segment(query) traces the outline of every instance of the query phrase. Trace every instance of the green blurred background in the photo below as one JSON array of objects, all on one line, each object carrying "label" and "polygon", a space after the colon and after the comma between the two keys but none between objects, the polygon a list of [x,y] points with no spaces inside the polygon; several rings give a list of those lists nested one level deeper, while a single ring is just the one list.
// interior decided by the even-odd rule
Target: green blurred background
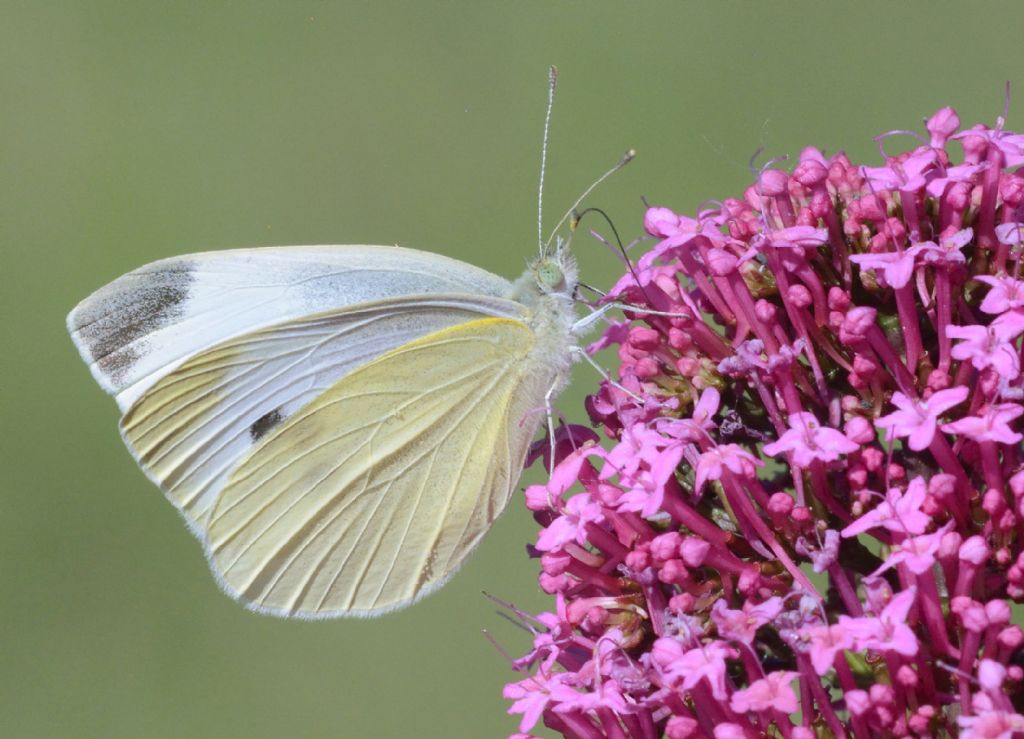
[{"label": "green blurred background", "polygon": [[[478,552],[449,586],[416,607],[375,621],[289,622],[252,615],[219,593],[194,538],[120,445],[115,404],[96,387],[64,332],[64,315],[80,298],[120,274],[153,259],[191,251],[268,244],[395,243],[454,255],[506,276],[517,275],[534,248],[539,147],[548,64],[558,63],[562,74],[552,133],[547,219],[550,226],[587,183],[633,145],[641,157],[589,201],[608,210],[627,239],[641,231],[641,196],[691,212],[701,200],[740,193],[750,179],[747,161],[759,146],[772,158],[811,144],[877,162],[872,136],[892,128],[916,128],[937,106],[953,104],[967,122],[993,121],[1002,109],[1004,80],[1017,83],[1009,125],[1023,127],[1024,7],[1018,3],[918,3],[312,2],[275,3],[0,2],[0,230],[3,345],[0,532],[0,734],[12,737],[491,737],[515,730],[500,689],[513,673],[481,633],[486,628],[513,655],[525,651],[527,637],[499,617],[482,589],[532,610],[548,608],[523,547],[536,533],[518,498]],[[582,237],[575,244],[586,282],[605,287],[616,277],[616,261],[604,248]],[[574,420],[596,376],[584,366],[559,407]]]}]

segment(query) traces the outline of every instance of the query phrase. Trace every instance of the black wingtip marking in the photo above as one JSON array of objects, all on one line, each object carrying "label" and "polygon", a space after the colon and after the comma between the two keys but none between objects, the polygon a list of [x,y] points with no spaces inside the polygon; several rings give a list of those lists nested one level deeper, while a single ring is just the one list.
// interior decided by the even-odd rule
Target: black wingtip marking
[{"label": "black wingtip marking", "polygon": [[252,423],[249,429],[250,435],[253,441],[257,441],[283,420],[283,416],[280,411],[280,408],[275,408],[262,416]]}]

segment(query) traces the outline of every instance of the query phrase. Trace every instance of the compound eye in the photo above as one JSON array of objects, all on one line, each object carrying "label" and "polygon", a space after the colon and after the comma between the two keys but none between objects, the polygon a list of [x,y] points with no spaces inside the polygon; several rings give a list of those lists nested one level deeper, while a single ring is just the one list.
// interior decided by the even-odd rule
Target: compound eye
[{"label": "compound eye", "polygon": [[560,289],[564,287],[565,281],[564,273],[558,266],[550,262],[545,262],[538,266],[536,274],[538,285],[545,291],[551,291]]}]

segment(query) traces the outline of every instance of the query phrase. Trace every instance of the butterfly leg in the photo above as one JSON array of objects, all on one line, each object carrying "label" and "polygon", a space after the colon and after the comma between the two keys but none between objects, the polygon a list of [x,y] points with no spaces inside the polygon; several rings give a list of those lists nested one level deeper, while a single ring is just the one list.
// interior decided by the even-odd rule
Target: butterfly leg
[{"label": "butterfly leg", "polygon": [[606,370],[593,360],[585,350],[579,347],[572,347],[572,353],[577,354],[595,369],[600,374],[602,378],[612,386],[626,394],[638,402],[643,403],[643,399],[630,390],[613,379]]},{"label": "butterfly leg", "polygon": [[559,386],[558,382],[551,385],[545,394],[544,402],[549,442],[549,465],[548,473],[552,471],[555,464],[555,455],[556,449],[554,419],[554,411],[552,399]]}]

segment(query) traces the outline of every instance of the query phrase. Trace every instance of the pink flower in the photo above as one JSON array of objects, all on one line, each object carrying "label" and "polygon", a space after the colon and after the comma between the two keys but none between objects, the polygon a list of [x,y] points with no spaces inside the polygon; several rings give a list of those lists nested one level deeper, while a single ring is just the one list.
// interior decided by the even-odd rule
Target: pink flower
[{"label": "pink flower", "polygon": [[913,656],[917,654],[919,646],[916,634],[906,623],[907,616],[916,599],[916,587],[911,587],[894,596],[889,603],[877,617],[854,617],[840,616],[839,621],[853,638],[857,649],[870,649],[885,652],[894,651],[905,656]]},{"label": "pink flower", "polygon": [[617,714],[626,714],[632,712],[632,708],[627,702],[618,684],[614,679],[601,681],[594,691],[580,691],[563,682],[553,685],[550,691],[550,699],[558,704],[552,709],[557,713],[576,711],[588,712],[600,709],[608,709]]},{"label": "pink flower", "polygon": [[590,497],[590,493],[581,493],[571,497],[564,507],[564,512],[539,534],[536,545],[539,551],[548,551],[560,549],[566,544],[573,541],[581,545],[586,544],[587,524],[601,524],[605,521],[602,507]]},{"label": "pink flower", "polygon": [[914,263],[914,254],[908,250],[901,252],[891,252],[859,254],[850,256],[850,261],[858,264],[863,269],[871,269],[877,272],[882,272],[888,285],[897,289],[903,288],[908,284],[913,273]]},{"label": "pink flower", "polygon": [[856,536],[877,526],[881,526],[892,531],[909,535],[923,534],[932,518],[920,510],[927,496],[927,488],[923,478],[918,476],[909,483],[905,492],[897,488],[890,488],[884,501],[844,528],[841,533],[843,537]]},{"label": "pink flower", "polygon": [[742,477],[752,478],[756,476],[756,467],[764,466],[764,462],[743,448],[735,444],[725,444],[717,446],[710,450],[701,454],[695,469],[694,494],[699,494],[707,480],[719,480],[726,469]]},{"label": "pink flower", "polygon": [[956,387],[934,393],[929,399],[924,401],[912,399],[898,391],[893,394],[891,401],[899,410],[876,420],[874,425],[887,431],[887,441],[909,436],[908,443],[911,450],[918,451],[928,448],[934,438],[938,417],[951,408],[963,402],[970,393],[968,387]]},{"label": "pink flower", "polygon": [[997,277],[986,275],[978,275],[974,279],[989,285],[990,289],[979,307],[981,311],[991,314],[1000,314],[1012,309],[1016,309],[1024,306],[1024,281],[1014,279],[1008,276]]},{"label": "pink flower", "polygon": [[720,392],[713,387],[708,387],[702,393],[693,410],[692,417],[685,419],[658,419],[656,427],[659,432],[676,439],[693,443],[699,443],[709,438],[709,434],[717,427],[713,419],[718,410],[720,402]]},{"label": "pink flower", "polygon": [[982,416],[970,416],[943,425],[942,430],[946,432],[965,436],[979,442],[987,441],[1008,444],[1015,444],[1023,438],[1021,434],[1010,429],[1009,422],[1014,420],[1024,413],[1024,406],[1014,403],[1002,403],[989,405]]},{"label": "pink flower", "polygon": [[520,732],[527,732],[536,724],[548,704],[552,701],[551,690],[570,681],[573,676],[569,673],[556,673],[546,677],[542,672],[518,682],[507,684],[503,691],[503,697],[514,702],[507,712],[511,714],[523,714],[519,727]]},{"label": "pink flower", "polygon": [[800,673],[788,671],[777,671],[769,673],[765,678],[754,681],[748,688],[735,691],[730,699],[730,707],[738,713],[746,713],[752,711],[776,710],[788,715],[798,710],[798,702],[797,697],[792,687],[792,681],[798,677]]},{"label": "pink flower", "polygon": [[703,679],[707,679],[714,697],[719,700],[725,700],[729,697],[726,682],[726,660],[737,657],[737,652],[724,641],[716,641],[685,651],[682,644],[678,639],[663,636],[655,642],[652,651],[654,662],[673,685],[681,689],[690,689]]},{"label": "pink flower", "polygon": [[758,628],[773,621],[783,609],[782,599],[778,597],[772,597],[757,605],[753,605],[750,601],[744,601],[741,610],[728,609],[724,600],[717,600],[711,610],[711,617],[717,627],[718,632],[723,638],[748,644],[753,642]]},{"label": "pink flower", "polygon": [[841,622],[837,624],[822,624],[811,626],[801,631],[801,637],[809,643],[809,654],[813,668],[818,675],[823,675],[832,668],[837,654],[842,651],[853,647],[853,638],[849,631]]},{"label": "pink flower", "polygon": [[1016,222],[1009,222],[998,225],[995,230],[997,238],[1000,243],[1010,246],[1016,246],[1024,242],[1024,223]]},{"label": "pink flower", "polygon": [[975,325],[959,326],[951,324],[947,326],[946,333],[950,338],[963,340],[951,350],[951,357],[958,360],[970,360],[975,369],[982,370],[991,367],[1001,376],[1013,379],[1020,375],[1019,353],[1010,342],[1019,332],[1015,332],[1016,326],[993,323],[989,326]]},{"label": "pink flower", "polygon": [[998,710],[989,710],[976,715],[966,716],[962,715],[957,718],[958,725],[964,730],[960,735],[961,739],[1016,739],[1024,729],[1024,715]]},{"label": "pink flower", "polygon": [[885,560],[883,564],[872,573],[870,577],[876,577],[885,571],[903,563],[911,573],[921,575],[929,571],[935,563],[935,556],[940,547],[942,538],[945,534],[952,530],[955,522],[949,521],[944,526],[932,533],[909,537],[895,544],[890,554]]},{"label": "pink flower", "polygon": [[856,451],[860,447],[836,429],[821,425],[813,414],[805,412],[789,414],[790,428],[778,440],[763,447],[765,453],[774,457],[785,452],[793,452],[793,463],[802,468],[809,467],[814,460],[829,462],[836,460],[842,455]]},{"label": "pink flower", "polygon": [[972,228],[965,228],[939,240],[939,244],[929,241],[916,244],[905,251],[915,257],[921,256],[924,264],[945,266],[963,264],[967,261],[961,250],[972,241],[974,236]]}]

